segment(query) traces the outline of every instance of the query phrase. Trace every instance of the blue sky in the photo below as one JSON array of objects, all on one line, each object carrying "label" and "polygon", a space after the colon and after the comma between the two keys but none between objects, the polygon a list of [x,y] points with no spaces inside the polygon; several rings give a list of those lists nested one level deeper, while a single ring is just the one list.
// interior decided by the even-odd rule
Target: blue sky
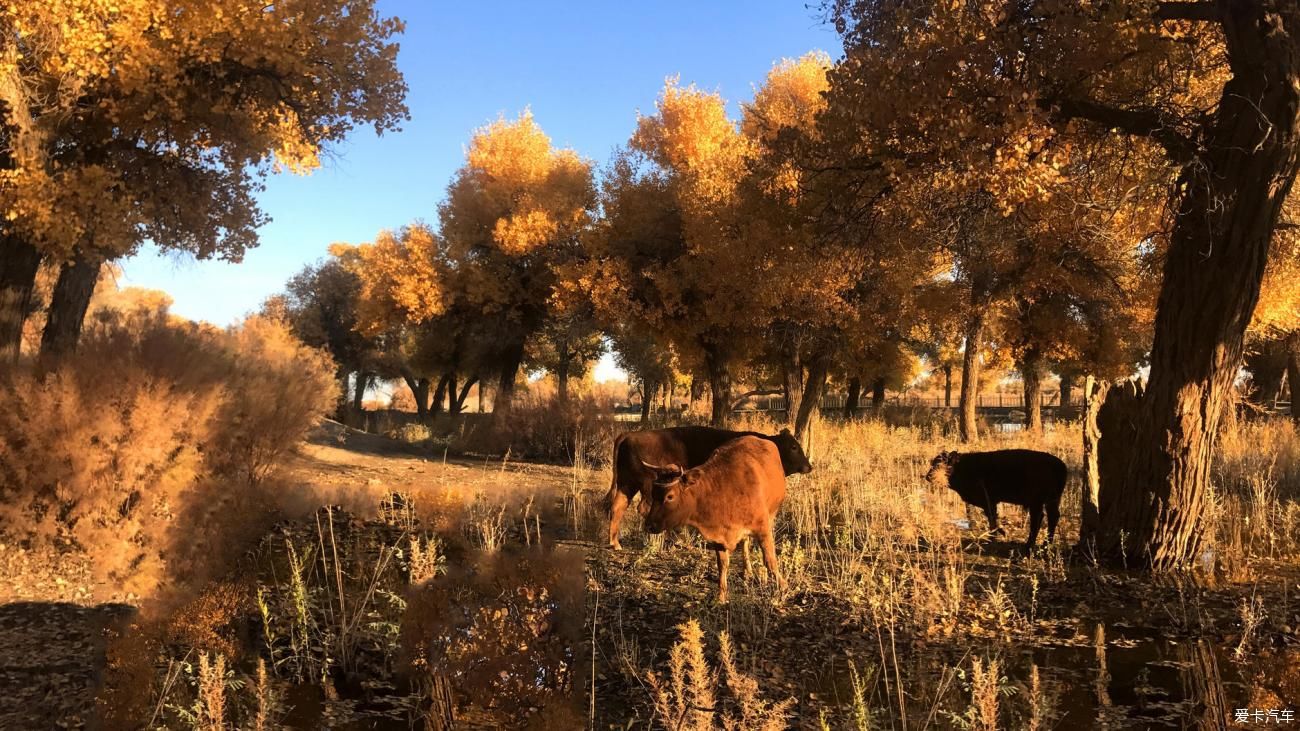
[{"label": "blue sky", "polygon": [[421,218],[432,221],[451,175],[462,162],[465,145],[474,130],[502,114],[512,118],[528,107],[554,142],[603,164],[632,131],[638,109],[650,114],[665,77],[679,73],[683,81],[723,93],[735,114],[775,61],[819,48],[838,56],[838,38],[802,0],[663,2],[578,1],[556,2],[467,2],[379,0],[380,11],[407,21],[398,63],[409,85],[407,101],[412,117],[399,132],[380,137],[360,129],[312,176],[277,175],[268,179],[259,202],[272,221],[260,230],[261,245],[237,265],[166,258],[149,249],[124,262],[125,285],[163,289],[175,298],[174,313],[225,325],[252,311],[304,265],[324,257],[329,243],[370,241],[379,229],[397,227]]}]

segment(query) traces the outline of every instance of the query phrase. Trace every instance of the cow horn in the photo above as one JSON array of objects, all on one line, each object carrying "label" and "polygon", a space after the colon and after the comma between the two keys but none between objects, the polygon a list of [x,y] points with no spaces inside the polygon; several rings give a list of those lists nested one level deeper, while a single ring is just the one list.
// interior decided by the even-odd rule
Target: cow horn
[{"label": "cow horn", "polygon": [[641,460],[642,465],[647,469],[653,472],[657,475],[678,475],[682,474],[682,468],[674,464],[663,466],[655,465]]}]

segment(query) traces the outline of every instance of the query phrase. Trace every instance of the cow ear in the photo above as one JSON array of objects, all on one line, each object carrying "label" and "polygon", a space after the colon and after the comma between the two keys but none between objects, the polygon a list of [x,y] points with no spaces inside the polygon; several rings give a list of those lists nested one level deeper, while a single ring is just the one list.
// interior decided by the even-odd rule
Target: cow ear
[{"label": "cow ear", "polygon": [[699,471],[692,471],[683,474],[682,481],[684,487],[689,487],[697,482],[699,478]]},{"label": "cow ear", "polygon": [[790,436],[791,436],[791,432],[789,428],[783,428],[780,433],[781,435]]}]

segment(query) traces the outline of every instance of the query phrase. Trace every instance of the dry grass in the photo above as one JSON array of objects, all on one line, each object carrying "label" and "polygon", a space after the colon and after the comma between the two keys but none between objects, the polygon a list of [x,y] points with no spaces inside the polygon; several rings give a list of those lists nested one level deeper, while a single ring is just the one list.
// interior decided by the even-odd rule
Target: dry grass
[{"label": "dry grass", "polygon": [[652,670],[645,675],[653,694],[657,726],[672,731],[711,731],[720,728],[730,731],[777,731],[784,728],[795,699],[786,699],[775,703],[763,698],[757,680],[738,669],[730,634],[719,632],[718,669],[714,670],[705,656],[703,631],[694,619],[677,627],[680,638],[670,651],[666,675],[662,678]]},{"label": "dry grass", "polygon": [[[244,728],[277,722],[285,693],[295,686],[316,686],[333,720],[361,720],[356,698],[338,679],[365,679],[384,714],[431,726],[488,709],[540,724],[543,715],[570,729],[584,725],[579,708],[589,702],[598,718],[651,722],[666,728],[784,728],[796,709],[770,673],[771,663],[790,663],[793,657],[763,657],[795,615],[820,621],[804,628],[811,640],[845,626],[854,649],[836,705],[824,704],[823,728],[1051,728],[1059,716],[1052,698],[1052,671],[1004,652],[1070,610],[1060,597],[1074,581],[1108,582],[1097,570],[1071,558],[1069,544],[1077,533],[1078,482],[1069,483],[1057,544],[1032,553],[985,544],[959,525],[967,510],[951,491],[932,489],[922,477],[930,456],[958,445],[943,422],[907,412],[908,427],[880,420],[815,423],[809,438],[812,474],[793,477],[778,522],[778,553],[791,587],[781,595],[743,583],[726,609],[675,601],[712,590],[712,565],[693,537],[666,546],[661,538],[638,537],[631,513],[629,550],[616,557],[596,549],[586,563],[555,548],[561,538],[598,542],[605,526],[598,499],[610,481],[593,448],[575,448],[568,472],[549,467],[552,480],[542,485],[504,459],[478,465],[464,480],[394,492],[384,483],[336,491],[301,489],[295,499],[305,504],[354,504],[366,523],[329,508],[268,537],[244,577],[253,581],[247,610],[260,632],[240,650],[228,648],[227,720]],[[1288,460],[1300,453],[1300,441],[1287,424],[1241,425],[1244,434],[1228,434],[1215,473],[1216,497],[1211,539],[1220,559],[1243,562],[1294,555],[1294,535],[1281,535],[1295,515],[1296,474]],[[1078,470],[1079,429],[1061,424],[1043,436],[992,435],[970,449],[1028,446],[1056,453]],[[201,697],[199,682],[168,682],[164,674],[149,691],[168,722],[182,724]],[[170,640],[151,660],[159,667],[202,650],[217,651],[230,626],[212,622],[211,631]],[[1259,604],[1230,607],[1243,649],[1256,647],[1269,628]],[[1024,511],[1010,506],[1005,521],[1011,542],[1028,533]],[[608,676],[625,678],[623,693],[598,695]],[[630,616],[647,605],[658,607],[660,624]],[[926,654],[927,647],[962,647],[960,657]],[[1151,611],[1199,618],[1200,606]],[[755,418],[738,426],[768,432],[777,426]],[[582,583],[599,588],[598,612]],[[571,423],[570,444],[588,439]],[[673,643],[662,630],[683,622]]]},{"label": "dry grass", "polygon": [[227,332],[154,318],[119,327],[99,327],[88,334],[76,355],[49,368],[39,364],[21,364],[0,369],[0,396],[8,406],[0,414],[0,542],[93,556],[97,579],[119,595],[145,595],[162,581],[200,580],[229,543],[225,528],[265,528],[252,518],[267,513],[258,487],[270,478],[277,463],[334,400],[333,366],[324,356],[299,344],[280,324],[254,318]]}]

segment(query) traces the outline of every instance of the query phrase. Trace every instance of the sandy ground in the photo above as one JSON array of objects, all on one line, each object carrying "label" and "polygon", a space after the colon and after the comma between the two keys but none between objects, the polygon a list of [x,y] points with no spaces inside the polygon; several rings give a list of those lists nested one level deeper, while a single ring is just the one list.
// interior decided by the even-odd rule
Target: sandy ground
[{"label": "sandy ground", "polygon": [[345,427],[335,422],[328,421],[313,432],[286,466],[287,481],[292,484],[347,488],[362,485],[379,485],[390,491],[403,493],[410,486],[441,486],[498,484],[530,489],[565,490],[571,484],[573,470],[567,467],[502,460],[498,458],[477,459],[435,455],[398,441]]}]

